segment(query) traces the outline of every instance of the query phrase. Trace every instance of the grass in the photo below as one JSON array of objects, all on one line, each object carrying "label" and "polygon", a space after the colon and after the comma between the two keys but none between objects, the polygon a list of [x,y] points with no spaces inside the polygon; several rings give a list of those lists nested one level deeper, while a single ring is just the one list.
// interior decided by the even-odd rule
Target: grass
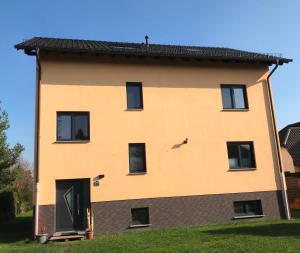
[{"label": "grass", "polygon": [[[77,241],[49,243],[45,245],[40,245],[30,240],[32,225],[30,212],[19,217],[14,221],[0,224],[0,252],[11,253],[25,252],[62,253],[106,252],[113,253],[133,253],[168,252],[172,253],[181,252],[185,253],[208,252],[236,253],[237,252],[259,252],[263,253],[270,252],[274,253],[279,252],[300,252],[300,220],[296,219],[291,221],[278,220],[274,221],[259,221],[232,223],[225,225],[216,225],[199,227],[166,229],[124,233],[120,234],[96,236],[94,240],[90,241]],[[292,214],[299,216],[300,212]]]}]

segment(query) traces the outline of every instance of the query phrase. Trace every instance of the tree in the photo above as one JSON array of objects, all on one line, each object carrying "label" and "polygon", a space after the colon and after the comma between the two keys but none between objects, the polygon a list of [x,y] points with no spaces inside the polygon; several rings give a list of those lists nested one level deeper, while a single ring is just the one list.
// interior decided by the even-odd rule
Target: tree
[{"label": "tree", "polygon": [[0,103],[0,190],[5,189],[11,186],[16,178],[16,174],[12,169],[11,171],[11,167],[17,163],[21,154],[24,149],[22,145],[18,143],[11,148],[7,142],[6,130],[9,128],[8,113],[3,110],[1,106],[1,101]]},{"label": "tree", "polygon": [[33,180],[31,167],[28,161],[26,161],[22,159],[21,158],[19,162],[12,171],[16,174],[16,178],[13,184],[13,191],[16,193],[17,197],[16,209],[17,213],[19,213],[33,209],[32,208],[33,184]]}]

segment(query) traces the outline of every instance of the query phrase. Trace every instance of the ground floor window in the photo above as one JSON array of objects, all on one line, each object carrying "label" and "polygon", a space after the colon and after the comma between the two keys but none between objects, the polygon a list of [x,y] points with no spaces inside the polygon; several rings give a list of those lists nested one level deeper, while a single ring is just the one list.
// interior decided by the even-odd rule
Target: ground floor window
[{"label": "ground floor window", "polygon": [[238,217],[248,216],[263,215],[262,209],[261,200],[254,200],[250,201],[238,201],[234,202],[234,208],[235,216]]},{"label": "ground floor window", "polygon": [[242,169],[256,168],[254,151],[253,142],[227,142],[228,157],[229,161],[229,166],[231,170]]},{"label": "ground floor window", "polygon": [[79,141],[88,140],[90,139],[89,118],[89,112],[57,112],[57,141]]},{"label": "ground floor window", "polygon": [[129,146],[129,173],[134,173],[132,174],[139,173],[145,173],[146,171],[146,160],[145,143],[130,143]]},{"label": "ground floor window", "polygon": [[133,208],[131,209],[132,221],[131,225],[135,226],[142,225],[148,225],[149,223],[149,208],[145,207],[147,208]]}]

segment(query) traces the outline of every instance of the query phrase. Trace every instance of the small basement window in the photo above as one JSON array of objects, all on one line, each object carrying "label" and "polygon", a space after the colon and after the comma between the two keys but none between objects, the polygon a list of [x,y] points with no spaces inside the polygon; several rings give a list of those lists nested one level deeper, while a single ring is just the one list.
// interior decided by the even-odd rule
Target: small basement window
[{"label": "small basement window", "polygon": [[251,201],[238,201],[234,202],[234,208],[235,216],[236,218],[243,217],[259,216],[263,215],[262,208],[261,200],[253,200]]},{"label": "small basement window", "polygon": [[143,208],[132,208],[131,211],[132,219],[131,226],[136,226],[136,227],[145,225],[149,225],[149,208],[147,207]]}]

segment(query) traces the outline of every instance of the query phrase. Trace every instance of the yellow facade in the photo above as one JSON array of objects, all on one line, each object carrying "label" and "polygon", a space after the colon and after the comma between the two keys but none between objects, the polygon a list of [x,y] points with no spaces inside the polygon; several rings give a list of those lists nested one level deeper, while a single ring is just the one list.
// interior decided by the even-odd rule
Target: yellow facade
[{"label": "yellow facade", "polygon": [[[268,73],[268,66],[252,64],[206,64],[194,62],[135,59],[112,60],[98,57],[46,54],[41,54],[40,122],[39,189],[39,205],[55,204],[55,179],[91,178],[91,202],[164,197],[266,191],[272,191],[280,189],[276,148],[265,79]],[[56,111],[90,111],[90,141],[83,143],[56,143]],[[245,171],[229,171],[226,141],[253,141],[257,170]],[[220,84],[246,84],[249,104],[249,110],[241,111],[223,111]],[[142,175],[129,175],[128,143],[146,143],[147,174]],[[126,109],[126,82],[142,82],[143,88],[144,109],[135,111]],[[100,187],[92,186],[93,179],[101,174],[106,176],[100,180]],[[186,137],[189,141],[187,145],[178,146]]]}]

